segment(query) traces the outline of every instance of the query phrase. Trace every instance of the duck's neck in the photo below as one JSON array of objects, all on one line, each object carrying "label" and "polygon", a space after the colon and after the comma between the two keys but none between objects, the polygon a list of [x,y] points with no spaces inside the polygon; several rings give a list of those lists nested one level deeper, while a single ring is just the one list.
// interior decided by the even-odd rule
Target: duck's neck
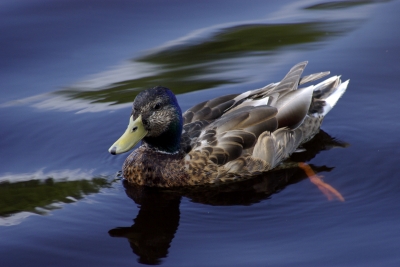
[{"label": "duck's neck", "polygon": [[178,121],[170,124],[169,128],[160,135],[156,137],[145,137],[143,140],[143,145],[150,147],[152,149],[161,153],[173,154],[178,153],[180,149],[180,145],[182,130],[182,121]]}]

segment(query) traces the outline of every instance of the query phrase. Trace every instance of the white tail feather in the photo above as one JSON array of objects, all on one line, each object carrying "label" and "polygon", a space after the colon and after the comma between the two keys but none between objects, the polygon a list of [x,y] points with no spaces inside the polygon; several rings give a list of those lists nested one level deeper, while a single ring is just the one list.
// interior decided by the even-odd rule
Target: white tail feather
[{"label": "white tail feather", "polygon": [[323,111],[322,115],[325,116],[335,105],[342,95],[343,95],[347,88],[349,81],[350,80],[347,80],[339,85],[335,91],[328,97],[325,100],[326,105],[323,107]]}]

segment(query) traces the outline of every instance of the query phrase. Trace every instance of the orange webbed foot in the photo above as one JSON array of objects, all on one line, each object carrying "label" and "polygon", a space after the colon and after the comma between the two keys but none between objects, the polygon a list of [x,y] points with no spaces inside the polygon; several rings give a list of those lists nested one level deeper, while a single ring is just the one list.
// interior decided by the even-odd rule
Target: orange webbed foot
[{"label": "orange webbed foot", "polygon": [[302,163],[298,163],[299,168],[301,168],[306,174],[309,178],[311,182],[317,186],[326,196],[329,200],[333,200],[334,198],[335,197],[339,199],[340,201],[344,202],[345,200],[341,194],[334,188],[330,185],[326,183],[322,180],[323,176],[317,175],[308,164]]}]

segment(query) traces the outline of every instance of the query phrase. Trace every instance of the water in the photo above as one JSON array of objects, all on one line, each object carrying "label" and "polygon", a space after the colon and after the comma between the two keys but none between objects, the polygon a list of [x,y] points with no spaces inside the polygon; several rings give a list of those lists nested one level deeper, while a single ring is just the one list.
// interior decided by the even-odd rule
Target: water
[{"label": "water", "polygon": [[[400,97],[398,86],[400,34],[398,30],[400,5],[398,1],[357,2],[287,1],[272,3],[265,1],[168,1],[3,1],[0,10],[0,91],[0,148],[0,266],[137,266],[143,264],[160,264],[164,266],[399,266],[400,208],[398,171],[400,121],[397,101]],[[183,111],[201,101],[224,94],[240,92],[280,80],[292,65],[303,60],[310,61],[305,74],[329,70],[351,81],[347,92],[323,122],[323,131],[304,152],[293,156],[294,160],[307,161],[324,176],[324,180],[340,191],[346,201],[329,200],[296,168],[221,187],[180,191],[160,191],[126,186],[117,174],[127,154],[112,156],[106,150],[125,129],[134,95],[144,88],[160,84],[169,87],[176,93]],[[341,148],[330,148],[328,135],[337,139]]]}]

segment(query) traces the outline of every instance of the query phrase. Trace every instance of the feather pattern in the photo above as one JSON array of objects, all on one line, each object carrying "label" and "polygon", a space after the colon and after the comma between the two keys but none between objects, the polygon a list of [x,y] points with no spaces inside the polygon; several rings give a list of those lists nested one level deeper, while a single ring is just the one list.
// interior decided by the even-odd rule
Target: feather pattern
[{"label": "feather pattern", "polygon": [[[143,144],[128,157],[123,166],[124,176],[128,181],[143,185],[167,187],[215,183],[247,178],[273,169],[290,156],[302,144],[310,140],[318,132],[324,117],[336,103],[346,90],[349,81],[342,83],[339,76],[334,76],[314,85],[298,88],[302,85],[325,77],[330,72],[321,72],[301,77],[308,62],[301,62],[293,67],[280,82],[270,84],[264,87],[239,94],[231,94],[200,103],[189,109],[182,115],[183,121],[183,128],[180,141],[180,150],[172,155],[164,154],[161,157],[156,148]],[[141,106],[150,107],[155,106],[151,103]]]}]

